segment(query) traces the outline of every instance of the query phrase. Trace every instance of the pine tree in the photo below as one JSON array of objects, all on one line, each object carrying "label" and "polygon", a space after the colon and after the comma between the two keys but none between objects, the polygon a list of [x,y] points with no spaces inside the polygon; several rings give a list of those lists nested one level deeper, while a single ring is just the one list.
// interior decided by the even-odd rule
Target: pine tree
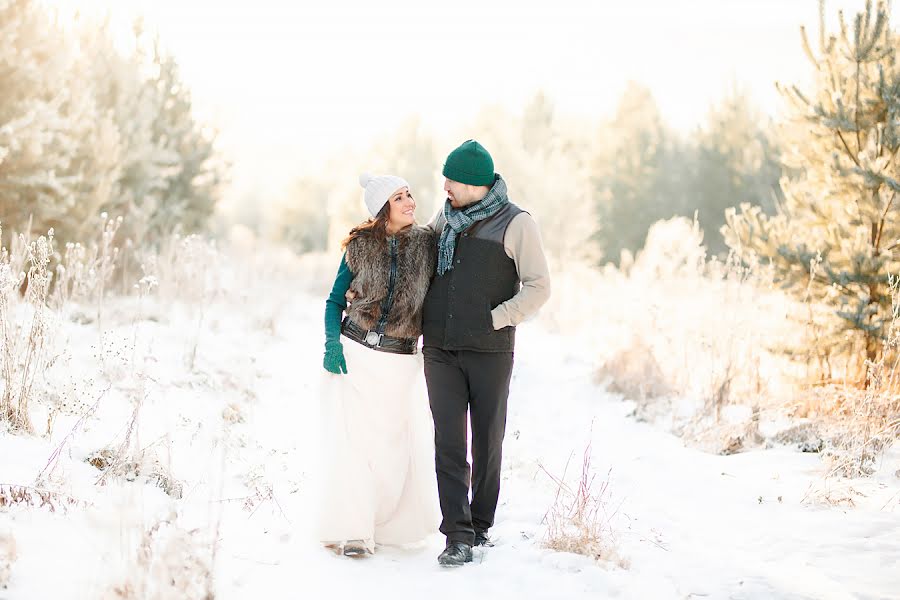
[{"label": "pine tree", "polygon": [[766,213],[774,213],[776,203],[781,197],[779,182],[781,171],[770,123],[755,110],[746,91],[734,87],[718,105],[712,107],[703,126],[699,128],[693,140],[695,146],[689,159],[692,171],[688,199],[688,211],[692,208],[697,211],[699,224],[704,233],[705,244],[712,255],[723,254],[728,250],[720,231],[725,222],[725,209],[744,203],[761,206]]},{"label": "pine tree", "polygon": [[[305,177],[298,180],[292,187],[288,196],[280,207],[276,207],[273,213],[278,216],[270,226],[274,230],[271,235],[277,241],[285,244],[299,254],[326,250],[329,236],[329,215],[325,208],[327,206],[330,189],[327,184],[309,177]],[[348,203],[360,209],[359,204]],[[363,215],[362,211],[358,209],[358,214]],[[358,220],[362,220],[361,215]]]},{"label": "pine tree", "polygon": [[117,175],[109,202],[102,208],[111,215],[128,217],[120,231],[121,235],[139,244],[148,239],[152,214],[160,203],[162,192],[167,186],[167,175],[176,158],[170,153],[162,153],[153,137],[153,125],[159,110],[159,102],[150,78],[140,75],[149,71],[148,65],[151,61],[144,47],[144,34],[140,23],[136,23],[133,32],[136,50],[128,55],[121,55],[115,49],[111,37],[102,29],[98,32],[86,27],[82,33],[86,56],[102,56],[104,60],[94,60],[88,72],[89,80],[99,105],[112,121],[119,137],[119,149],[117,165]]},{"label": "pine tree", "polygon": [[792,106],[792,118],[783,135],[786,152],[782,160],[791,173],[782,183],[785,199],[774,216],[766,216],[760,208],[744,205],[728,213],[723,233],[729,246],[747,260],[759,259],[773,268],[777,281],[801,299],[810,298],[823,301],[830,309],[819,343],[832,354],[854,359],[859,369],[863,360],[874,361],[882,354],[892,314],[889,280],[900,268],[897,253],[900,230],[897,193],[900,189],[900,166],[896,157],[900,144],[900,71],[897,64],[897,36],[890,30],[887,4],[866,2],[865,11],[856,15],[851,28],[840,14],[840,33],[828,36],[824,21],[824,1],[820,3],[818,52],[813,52],[805,31],[801,30],[803,46],[815,71],[815,87],[808,95],[795,86],[778,86]]},{"label": "pine tree", "polygon": [[384,172],[396,174],[408,181],[413,195],[417,202],[416,217],[419,222],[428,222],[442,200],[439,193],[442,183],[437,181],[436,177],[440,171],[440,164],[432,138],[422,130],[420,120],[415,116],[401,123],[396,134],[384,143],[376,144],[372,152],[376,163],[383,166]]},{"label": "pine tree", "polygon": [[529,153],[545,153],[552,149],[554,141],[554,127],[555,107],[549,97],[544,92],[538,92],[527,105],[524,112],[522,126],[522,141],[524,149]]},{"label": "pine tree", "polygon": [[79,123],[91,122],[89,111],[78,112],[86,106],[67,86],[73,61],[61,28],[52,23],[44,11],[30,0],[8,0],[0,3],[0,131],[0,222],[20,232],[34,214],[34,227],[46,233],[48,227],[62,227],[68,209],[76,204],[79,181],[79,165],[72,162],[80,142]]},{"label": "pine tree", "polygon": [[599,258],[599,251],[593,236],[597,224],[596,208],[591,199],[591,189],[585,159],[587,152],[575,149],[578,143],[577,136],[567,130],[557,117],[551,101],[540,92],[529,104],[522,119],[496,107],[482,109],[473,127],[466,132],[482,142],[495,158],[495,167],[507,182],[511,201],[532,213],[540,228],[544,246],[551,261],[567,262],[577,260],[596,262]]},{"label": "pine tree", "polygon": [[643,246],[649,227],[658,220],[685,214],[685,196],[687,171],[684,165],[684,149],[678,139],[666,127],[650,90],[632,82],[627,87],[621,99],[613,122],[604,128],[600,136],[600,146],[593,177],[599,202],[600,231],[597,236],[604,257],[617,264],[623,250],[634,252]]},{"label": "pine tree", "polygon": [[158,207],[150,216],[150,229],[155,238],[169,232],[176,227],[185,232],[195,232],[201,230],[213,212],[218,198],[218,189],[223,180],[225,166],[217,158],[214,145],[215,132],[199,123],[194,117],[190,90],[181,79],[178,64],[170,54],[162,52],[158,40],[154,46],[153,65],[159,76],[151,80],[156,100],[156,117],[153,123],[153,139],[162,153],[173,158]]},{"label": "pine tree", "polygon": [[225,166],[216,162],[214,135],[194,119],[189,91],[180,77],[176,62],[154,43],[151,52],[144,51],[146,37],[138,26],[135,32],[136,52],[123,55],[116,47],[106,24],[81,19],[69,28],[60,27],[51,13],[35,0],[0,0],[0,220],[10,230],[22,231],[30,225],[33,233],[45,233],[52,227],[58,240],[78,241],[97,226],[100,213],[127,218],[121,233],[141,245],[177,228],[191,232],[203,227],[213,210]]}]

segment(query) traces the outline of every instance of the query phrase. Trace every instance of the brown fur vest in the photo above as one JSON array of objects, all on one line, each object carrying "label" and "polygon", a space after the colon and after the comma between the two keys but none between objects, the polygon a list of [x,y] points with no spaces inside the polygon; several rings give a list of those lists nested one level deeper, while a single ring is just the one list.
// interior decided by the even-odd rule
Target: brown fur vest
[{"label": "brown fur vest", "polygon": [[[422,306],[436,267],[436,239],[431,229],[414,225],[398,234],[397,269],[393,299],[384,332],[388,336],[404,338],[417,338],[422,332]],[[351,241],[346,249],[346,262],[354,276],[349,289],[355,294],[347,310],[349,318],[366,329],[375,329],[381,314],[381,306],[388,293],[391,261],[389,245],[380,243],[371,236],[364,234]]]}]

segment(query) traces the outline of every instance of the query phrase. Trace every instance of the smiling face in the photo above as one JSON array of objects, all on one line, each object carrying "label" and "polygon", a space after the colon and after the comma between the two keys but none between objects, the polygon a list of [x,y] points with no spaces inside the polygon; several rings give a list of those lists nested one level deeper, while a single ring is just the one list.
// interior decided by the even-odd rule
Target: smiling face
[{"label": "smiling face", "polygon": [[414,214],[416,203],[409,191],[408,187],[402,187],[393,193],[388,200],[389,212],[388,216],[387,231],[391,235],[404,228],[411,225],[415,222]]},{"label": "smiling face", "polygon": [[462,208],[480,200],[485,197],[491,188],[484,186],[475,186],[459,182],[449,179],[445,179],[444,189],[447,194],[447,198],[453,208],[458,209]]}]

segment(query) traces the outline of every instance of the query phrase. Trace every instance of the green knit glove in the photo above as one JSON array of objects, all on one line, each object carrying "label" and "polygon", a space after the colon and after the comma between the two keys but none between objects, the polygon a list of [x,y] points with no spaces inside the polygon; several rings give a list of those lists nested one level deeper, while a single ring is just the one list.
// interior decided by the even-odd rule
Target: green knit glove
[{"label": "green knit glove", "polygon": [[330,341],[325,343],[325,352],[323,362],[324,369],[335,374],[347,374],[347,368],[342,345],[339,341]]}]

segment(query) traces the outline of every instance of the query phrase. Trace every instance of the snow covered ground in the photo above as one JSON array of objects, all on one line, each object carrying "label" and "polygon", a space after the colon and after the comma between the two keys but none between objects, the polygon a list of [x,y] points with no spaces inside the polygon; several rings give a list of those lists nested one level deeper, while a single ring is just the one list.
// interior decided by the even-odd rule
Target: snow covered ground
[{"label": "snow covered ground", "polygon": [[[821,458],[785,446],[718,457],[691,449],[673,435],[630,417],[634,404],[605,392],[593,382],[598,340],[563,338],[537,320],[520,327],[509,410],[501,503],[493,531],[496,547],[476,552],[475,563],[456,570],[440,570],[435,559],[444,544],[437,532],[418,548],[381,548],[372,559],[355,560],[327,554],[312,538],[315,466],[329,445],[316,431],[320,385],[323,295],[299,291],[290,281],[270,281],[269,285],[201,304],[184,305],[153,299],[115,299],[105,307],[102,331],[90,317],[66,320],[56,347],[66,348],[42,383],[61,408],[48,437],[0,433],[0,499],[14,490],[51,490],[52,504],[0,501],[0,580],[5,563],[10,565],[8,589],[0,590],[0,599],[194,598],[203,587],[205,571],[212,565],[216,599],[373,597],[428,598],[881,599],[900,597],[900,456],[895,448],[878,475],[866,480],[824,481]],[[542,548],[543,519],[557,492],[546,472],[577,476],[586,444],[592,444],[592,467],[600,480],[609,476],[607,502],[616,560],[599,561]],[[87,460],[134,458],[135,467],[118,464],[122,477],[106,476]],[[50,402],[32,408],[37,431],[46,432]]]}]

